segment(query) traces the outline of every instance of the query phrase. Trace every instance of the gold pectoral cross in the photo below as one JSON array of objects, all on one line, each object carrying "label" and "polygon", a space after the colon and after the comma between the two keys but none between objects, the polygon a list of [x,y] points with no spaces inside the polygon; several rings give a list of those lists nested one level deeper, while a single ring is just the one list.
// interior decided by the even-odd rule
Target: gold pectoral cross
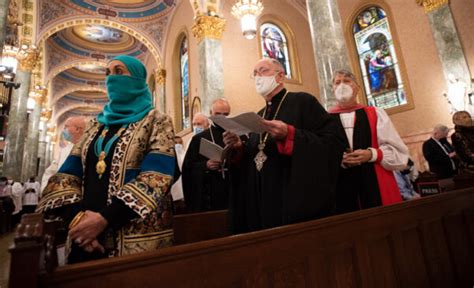
[{"label": "gold pectoral cross", "polygon": [[97,161],[96,168],[96,172],[98,173],[99,177],[100,180],[102,176],[106,170],[107,165],[106,164],[104,160],[105,160],[105,156],[106,156],[104,151],[102,151],[99,156],[98,163]]},{"label": "gold pectoral cross", "polygon": [[265,153],[263,151],[265,147],[265,143],[260,143],[258,146],[259,151],[256,156],[255,155],[254,162],[255,162],[257,171],[260,171],[263,167],[264,163],[267,159],[267,157]]}]

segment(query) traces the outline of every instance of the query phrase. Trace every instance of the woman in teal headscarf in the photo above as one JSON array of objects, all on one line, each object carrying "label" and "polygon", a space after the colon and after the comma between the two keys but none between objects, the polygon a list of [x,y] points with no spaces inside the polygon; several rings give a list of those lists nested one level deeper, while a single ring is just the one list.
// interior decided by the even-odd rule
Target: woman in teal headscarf
[{"label": "woman in teal headscarf", "polygon": [[66,248],[68,263],[72,263],[151,250],[172,245],[173,231],[171,226],[172,210],[172,200],[168,189],[172,183],[175,163],[174,136],[171,119],[154,109],[150,92],[146,82],[147,74],[144,65],[133,57],[121,55],[114,58],[108,64],[106,82],[109,101],[97,118],[92,121],[79,142],[75,145],[66,161],[55,176],[51,177],[38,206],[38,211],[62,217],[69,230]]}]

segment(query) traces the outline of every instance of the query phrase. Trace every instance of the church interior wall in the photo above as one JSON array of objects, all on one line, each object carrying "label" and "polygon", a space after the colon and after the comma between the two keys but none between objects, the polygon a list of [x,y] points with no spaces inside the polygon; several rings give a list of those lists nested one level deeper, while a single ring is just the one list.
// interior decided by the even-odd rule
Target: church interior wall
[{"label": "church interior wall", "polygon": [[[264,105],[264,101],[255,91],[254,82],[250,77],[253,67],[260,57],[258,37],[248,40],[243,37],[240,26],[240,21],[230,14],[233,1],[225,1],[223,8],[223,16],[226,20],[226,27],[221,41],[223,54],[224,80],[224,96],[230,103],[233,115],[248,111],[256,111]],[[177,39],[183,31],[187,31],[189,43],[190,79],[190,89],[191,97],[198,96],[202,97],[199,93],[200,80],[198,63],[197,42],[191,32],[194,14],[188,1],[182,1],[177,8],[169,27],[164,54],[165,64],[167,72],[166,89],[167,113],[173,116],[177,114],[176,108],[180,108],[176,104],[180,97],[176,75],[179,75],[178,64],[175,55]],[[293,91],[305,91],[318,96],[318,83],[316,69],[312,47],[311,36],[308,22],[296,8],[284,1],[267,1],[264,11],[260,18],[269,20],[275,18],[280,22],[285,23],[295,36],[295,46],[301,73],[301,83],[288,83],[287,87]],[[210,111],[201,111],[207,114]]]},{"label": "church interior wall", "polygon": [[471,78],[474,78],[474,20],[473,16],[474,12],[474,1],[470,0],[459,0],[455,1],[450,1],[450,5],[454,20],[464,52],[469,69],[471,73]]},{"label": "church interior wall", "polygon": [[[178,121],[176,116],[180,111],[180,88],[179,77],[180,73],[179,68],[178,55],[179,41],[184,33],[187,37],[188,41],[189,58],[190,96],[191,100],[194,96],[199,96],[199,62],[197,50],[197,42],[195,38],[192,34],[191,29],[194,23],[194,13],[189,1],[180,1],[176,10],[173,14],[173,17],[170,21],[163,51],[163,56],[166,73],[165,96],[166,94],[166,113],[172,117],[174,122]],[[189,131],[174,131],[182,135]],[[176,122],[175,127],[177,127]]]}]

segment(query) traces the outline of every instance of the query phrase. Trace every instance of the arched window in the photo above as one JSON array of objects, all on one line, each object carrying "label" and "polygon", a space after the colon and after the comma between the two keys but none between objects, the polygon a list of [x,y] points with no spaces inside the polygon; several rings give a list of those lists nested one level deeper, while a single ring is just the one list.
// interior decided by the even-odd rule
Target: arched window
[{"label": "arched window", "polygon": [[190,91],[189,90],[189,64],[188,43],[186,35],[182,40],[180,45],[179,52],[180,73],[181,91],[181,126],[183,130],[191,127],[189,96]]},{"label": "arched window", "polygon": [[373,6],[365,9],[356,16],[352,24],[352,31],[356,46],[360,69],[364,84],[365,96],[366,94],[368,106],[374,106],[386,109],[408,104],[406,89],[401,77],[399,60],[397,57],[395,46],[386,12],[381,7]]},{"label": "arched window", "polygon": [[286,77],[289,79],[295,79],[294,68],[291,61],[292,61],[288,46],[287,38],[285,34],[282,29],[278,26],[272,23],[268,22],[264,23],[260,26],[260,41],[262,56],[276,59],[281,63],[285,70]]}]

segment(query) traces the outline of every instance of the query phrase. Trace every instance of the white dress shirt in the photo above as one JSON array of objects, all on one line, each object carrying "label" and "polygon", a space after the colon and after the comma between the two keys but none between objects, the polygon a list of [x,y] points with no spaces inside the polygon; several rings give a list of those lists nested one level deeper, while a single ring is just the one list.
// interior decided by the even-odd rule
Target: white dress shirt
[{"label": "white dress shirt", "polygon": [[[406,168],[409,156],[408,149],[406,145],[403,142],[384,109],[378,108],[376,106],[377,122],[377,141],[383,156],[381,163],[382,167],[388,170],[402,170]],[[355,120],[355,112],[350,112],[348,113],[340,113],[340,118],[346,134],[350,147],[353,148],[353,135]],[[372,153],[372,157],[369,162],[375,162],[377,159],[377,150],[373,147],[368,148]]]}]

